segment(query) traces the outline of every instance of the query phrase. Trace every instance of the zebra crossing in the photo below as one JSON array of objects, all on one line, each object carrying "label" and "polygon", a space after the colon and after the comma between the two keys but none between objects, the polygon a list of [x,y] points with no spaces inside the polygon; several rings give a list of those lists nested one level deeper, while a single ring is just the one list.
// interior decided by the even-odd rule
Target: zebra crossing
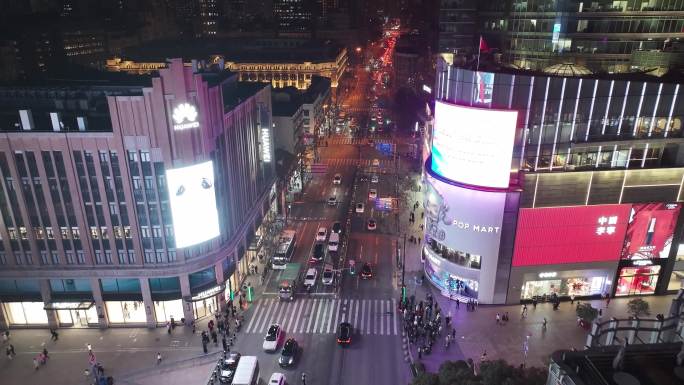
[{"label": "zebra crossing", "polygon": [[[321,159],[321,163],[327,164],[329,166],[351,166],[370,167],[374,166],[372,165],[373,159],[365,159],[343,158],[329,158],[325,159]],[[386,159],[379,159],[379,166],[375,166],[380,168],[389,167],[393,166],[393,161]]]},{"label": "zebra crossing", "polygon": [[258,299],[250,318],[246,323],[245,333],[264,334],[271,323],[278,323],[288,334],[324,334],[335,333],[339,324],[343,322],[349,322],[359,334],[368,335],[394,336],[398,335],[398,321],[395,314],[396,300],[376,299],[298,299],[293,302],[282,302],[278,299]]},{"label": "zebra crossing", "polygon": [[[329,145],[353,145],[360,144],[364,145],[368,143],[367,139],[363,138],[339,137],[334,137],[327,140]],[[375,144],[384,143],[390,144],[394,142],[390,139],[374,139]]]}]

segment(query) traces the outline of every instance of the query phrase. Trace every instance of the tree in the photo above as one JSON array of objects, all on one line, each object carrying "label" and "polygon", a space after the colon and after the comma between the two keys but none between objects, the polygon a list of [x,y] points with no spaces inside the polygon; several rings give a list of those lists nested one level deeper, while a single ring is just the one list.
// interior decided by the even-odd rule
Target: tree
[{"label": "tree", "polygon": [[414,385],[440,385],[440,381],[438,376],[436,374],[432,373],[424,372],[425,373],[418,374],[413,380],[411,384]]},{"label": "tree", "polygon": [[502,360],[496,360],[494,361],[485,361],[480,366],[480,371],[481,383],[484,385],[504,385],[502,384],[511,385],[518,384],[516,371],[513,367]]},{"label": "tree", "polygon": [[472,368],[464,361],[460,360],[461,361],[446,361],[441,364],[438,373],[440,384],[463,384],[469,381],[475,381],[476,377]]},{"label": "tree", "polygon": [[585,322],[590,323],[594,321],[598,316],[598,309],[594,308],[588,303],[582,303],[577,306],[576,312],[577,316]]},{"label": "tree", "polygon": [[628,314],[633,317],[637,318],[641,316],[646,316],[650,315],[649,303],[641,298],[634,298],[628,302]]}]

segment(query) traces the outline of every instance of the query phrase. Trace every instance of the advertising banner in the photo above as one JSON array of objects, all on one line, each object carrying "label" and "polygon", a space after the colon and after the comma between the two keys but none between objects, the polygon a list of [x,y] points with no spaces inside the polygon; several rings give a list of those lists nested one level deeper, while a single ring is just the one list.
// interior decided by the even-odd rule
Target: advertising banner
[{"label": "advertising banner", "polygon": [[213,162],[209,161],[191,166],[167,170],[166,172],[176,245],[177,248],[187,247],[217,237],[220,233],[215,193],[214,180]]},{"label": "advertising banner", "polygon": [[640,204],[633,204],[631,210],[622,252],[622,259],[641,259],[668,258],[677,221],[682,204],[674,203],[642,203]]},{"label": "advertising banner", "polygon": [[455,250],[487,257],[497,257],[501,235],[501,228],[506,197],[506,192],[494,192],[474,190],[448,184],[428,175],[428,191],[425,204],[426,228],[429,235],[440,243]]},{"label": "advertising banner", "polygon": [[512,157],[517,119],[517,111],[465,107],[437,101],[435,109],[435,121],[432,145],[432,171],[449,180],[469,185],[494,188],[508,188],[510,179]]},{"label": "advertising banner", "polygon": [[513,258],[513,266],[543,265],[607,261],[618,261],[628,224],[631,204],[607,205],[520,209]]}]

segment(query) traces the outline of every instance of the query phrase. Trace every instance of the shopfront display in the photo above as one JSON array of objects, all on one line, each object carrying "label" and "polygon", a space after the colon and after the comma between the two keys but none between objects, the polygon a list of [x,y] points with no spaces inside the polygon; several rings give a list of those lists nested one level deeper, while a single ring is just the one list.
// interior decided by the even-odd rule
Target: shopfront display
[{"label": "shopfront display", "polygon": [[54,311],[56,312],[60,328],[61,327],[84,327],[93,326],[98,324],[98,319],[97,312],[94,305],[94,301],[90,300],[80,301],[70,301],[65,300],[57,302],[52,302],[45,306],[44,309]]},{"label": "shopfront display", "polygon": [[10,325],[15,326],[44,325],[48,325],[48,317],[43,302],[9,302],[3,303],[4,313],[7,317],[7,321]]},{"label": "shopfront display", "polygon": [[444,294],[458,294],[474,298],[478,298],[479,284],[478,280],[479,276],[479,272],[475,270],[471,271],[475,276],[469,277],[454,273],[450,267],[455,266],[451,263],[438,257],[431,249],[426,247],[422,250],[426,255],[424,267],[426,275],[434,285],[438,287]]},{"label": "shopfront display", "polygon": [[182,299],[175,299],[177,300],[154,301],[154,305],[155,311],[156,322],[160,324],[164,324],[171,321],[172,319],[176,322],[180,322],[180,319],[184,317],[183,308],[183,303]]},{"label": "shopfront display", "polygon": [[676,291],[682,288],[684,288],[684,270],[676,270],[672,272],[668,285],[667,290],[670,291]]},{"label": "shopfront display", "polygon": [[622,267],[619,272],[616,289],[615,296],[640,295],[654,294],[659,275],[661,269],[661,265],[651,265],[649,266],[644,266]]},{"label": "shopfront display", "polygon": [[681,208],[681,204],[675,203],[644,203],[632,205],[628,227],[625,237],[622,255],[622,259],[636,260],[641,259],[668,258],[673,241],[673,237],[679,214]]},{"label": "shopfront display", "polygon": [[538,274],[539,280],[524,281],[522,289],[521,299],[530,299],[537,297],[549,296],[554,294],[560,296],[575,296],[577,297],[603,294],[606,281],[606,276],[588,277],[558,278],[558,274],[554,272],[544,272]]},{"label": "shopfront display", "polygon": [[213,315],[219,308],[218,305],[218,300],[226,294],[224,294],[225,286],[223,285],[219,285],[206,290],[194,295],[191,299],[193,306],[193,311],[195,319],[200,319],[204,317]]},{"label": "shopfront display", "polygon": [[143,301],[105,301],[109,322],[113,324],[127,324],[146,323],[146,314]]}]

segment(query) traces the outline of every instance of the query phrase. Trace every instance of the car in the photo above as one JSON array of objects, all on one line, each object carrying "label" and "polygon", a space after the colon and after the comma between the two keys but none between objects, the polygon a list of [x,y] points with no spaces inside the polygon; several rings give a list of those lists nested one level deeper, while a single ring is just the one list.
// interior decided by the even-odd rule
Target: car
[{"label": "car", "polygon": [[352,329],[352,325],[348,322],[342,322],[339,326],[337,336],[337,342],[339,345],[346,346],[350,344],[351,342]]},{"label": "car", "polygon": [[364,279],[369,279],[373,277],[373,273],[371,265],[368,263],[364,263],[361,270],[361,278]]},{"label": "car", "polygon": [[264,338],[263,346],[263,350],[267,352],[273,352],[277,351],[279,343],[282,337],[282,330],[279,324],[271,324],[269,327],[265,337]]},{"label": "car", "polygon": [[334,280],[334,273],[331,265],[326,265],[323,271],[322,276],[322,283],[327,286],[332,285]]},{"label": "car", "polygon": [[311,256],[309,260],[310,263],[316,263],[321,262],[324,260],[326,251],[326,247],[325,243],[320,243],[318,242],[314,244],[314,245]]},{"label": "car", "polygon": [[380,165],[380,163],[378,159],[376,158],[372,160],[372,166],[377,167],[381,166]]},{"label": "car", "polygon": [[342,178],[341,174],[337,173],[336,175],[335,173],[333,180],[333,184],[341,184],[341,180]]},{"label": "car", "polygon": [[364,213],[365,209],[365,207],[364,203],[357,203],[355,209],[356,213]]},{"label": "car", "polygon": [[223,384],[231,384],[240,358],[241,354],[237,352],[231,352],[227,357],[222,359],[219,364],[220,368],[220,372],[219,381]]},{"label": "car", "polygon": [[304,278],[304,286],[309,288],[314,286],[316,282],[317,274],[317,270],[314,268],[309,268],[306,273],[305,277]]},{"label": "car", "polygon": [[299,346],[297,342],[294,338],[288,338],[285,342],[279,358],[278,363],[280,367],[288,367],[294,365],[296,361],[299,351]]},{"label": "car", "polygon": [[337,252],[339,247],[340,241],[340,234],[338,233],[331,233],[331,234],[328,241],[328,251],[333,252]]},{"label": "car", "polygon": [[335,195],[329,197],[327,203],[331,206],[336,206],[337,204],[337,199]]},{"label": "car", "polygon": [[368,181],[368,177],[364,174],[363,176],[362,174],[359,178],[359,181],[362,182]]},{"label": "car", "polygon": [[269,380],[268,385],[285,385],[287,384],[285,375],[282,373],[273,373]]},{"label": "car", "polygon": [[369,192],[369,199],[376,199],[377,197],[377,190],[375,189],[370,189]]},{"label": "car", "polygon": [[342,230],[342,226],[340,222],[334,222],[331,228],[331,232],[334,233],[341,234],[343,229]]},{"label": "car", "polygon": [[325,242],[327,238],[327,229],[324,227],[319,227],[316,234],[315,241]]},{"label": "car", "polygon": [[371,218],[367,222],[367,229],[372,231],[377,229],[377,224],[375,220]]},{"label": "car", "polygon": [[371,179],[371,183],[378,183],[379,181],[379,177],[376,175],[372,175]]}]

